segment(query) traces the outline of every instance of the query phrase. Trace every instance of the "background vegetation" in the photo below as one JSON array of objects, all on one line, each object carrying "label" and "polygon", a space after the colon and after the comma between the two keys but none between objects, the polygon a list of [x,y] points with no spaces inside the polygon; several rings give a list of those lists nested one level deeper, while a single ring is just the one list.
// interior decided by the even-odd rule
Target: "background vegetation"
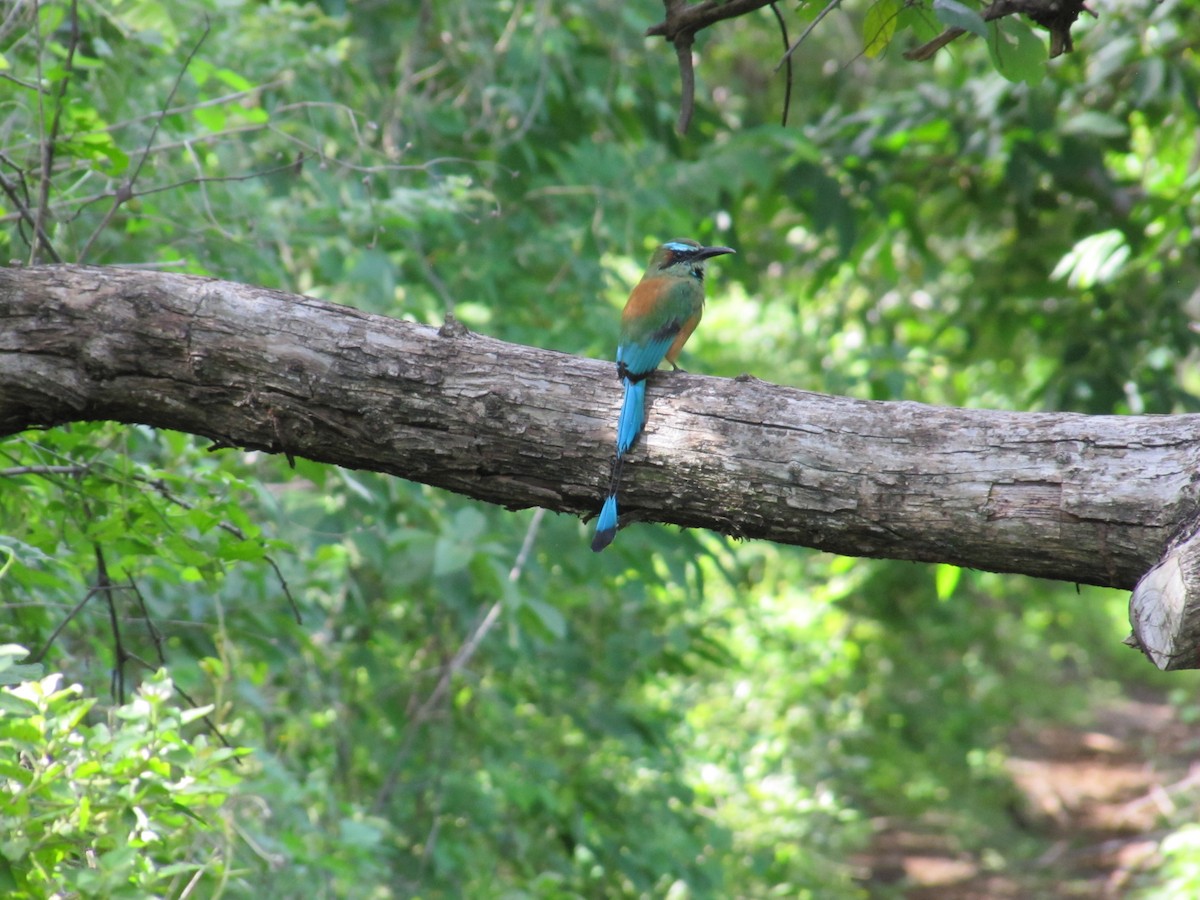
[{"label": "background vegetation", "polygon": [[[0,753],[0,883],[6,895],[298,897],[897,897],[862,862],[896,821],[931,832],[980,871],[1067,883],[1044,859],[1047,838],[1022,815],[1006,761],[1015,732],[1089,722],[1126,696],[1173,697],[1179,722],[1197,716],[1192,673],[1161,676],[1124,647],[1126,594],[942,567],[860,560],[639,524],[596,557],[582,522],[532,511],[514,514],[395,479],[207,447],[194,437],[100,423],[25,434],[0,445],[0,640],[27,647],[1,653]],[[1092,3],[1071,55],[1012,68],[1006,49],[1024,26],[1009,21],[1003,40],[964,37],[928,63],[904,62],[899,51],[939,30],[927,8],[852,3],[823,20],[797,53],[788,125],[776,21],[766,9],[699,35],[696,117],[686,138],[674,132],[680,91],[672,48],[641,35],[663,12],[650,0],[311,3],[124,0],[113,4],[13,3],[0,23],[0,247],[5,259],[46,262],[18,208],[45,209],[44,229],[64,261],[149,265],[301,292],[389,315],[436,323],[448,312],[496,338],[608,358],[619,308],[655,242],[685,235],[738,248],[714,267],[707,318],[689,346],[690,369],[882,400],[1126,414],[1200,411],[1192,319],[1197,315],[1198,3]],[[1137,875],[1154,896],[1195,896],[1200,872],[1191,798],[1163,816],[1164,854]],[[820,7],[781,8],[795,37]],[[901,15],[895,44],[878,46],[878,22]]]}]

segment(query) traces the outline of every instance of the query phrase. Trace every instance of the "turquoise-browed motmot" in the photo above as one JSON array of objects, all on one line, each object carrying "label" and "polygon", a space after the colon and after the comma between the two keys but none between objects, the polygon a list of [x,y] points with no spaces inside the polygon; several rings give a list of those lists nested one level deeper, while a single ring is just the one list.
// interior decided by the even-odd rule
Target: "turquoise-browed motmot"
[{"label": "turquoise-browed motmot", "polygon": [[701,319],[704,302],[703,282],[707,260],[715,256],[734,253],[733,249],[722,246],[707,247],[688,239],[672,239],[656,249],[641,280],[632,291],[622,314],[619,343],[616,355],[617,373],[624,386],[624,397],[617,424],[617,445],[610,486],[598,519],[592,549],[599,553],[614,539],[617,528],[617,495],[623,459],[643,430],[645,422],[645,396],[646,380],[665,358],[675,369],[679,352]]}]

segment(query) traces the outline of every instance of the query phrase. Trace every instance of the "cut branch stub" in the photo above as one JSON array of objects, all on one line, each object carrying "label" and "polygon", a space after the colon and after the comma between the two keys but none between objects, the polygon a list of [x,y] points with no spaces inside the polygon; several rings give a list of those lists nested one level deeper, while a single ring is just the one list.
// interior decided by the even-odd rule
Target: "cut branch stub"
[{"label": "cut branch stub", "polygon": [[1137,584],[1130,599],[1130,620],[1133,632],[1127,643],[1138,648],[1161,670],[1200,668],[1200,517],[1192,517],[1170,542],[1162,558]]}]

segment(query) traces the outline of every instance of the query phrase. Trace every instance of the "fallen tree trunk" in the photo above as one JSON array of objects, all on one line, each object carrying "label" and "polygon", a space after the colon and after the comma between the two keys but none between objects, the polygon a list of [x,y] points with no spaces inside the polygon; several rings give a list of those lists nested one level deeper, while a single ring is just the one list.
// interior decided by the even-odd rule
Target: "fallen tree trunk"
[{"label": "fallen tree trunk", "polygon": [[[514,509],[535,506],[577,515],[593,515],[605,487],[620,393],[612,364],[493,340],[450,323],[437,330],[285,293],[203,278],[107,268],[63,267],[0,270],[0,436],[73,421],[110,420],[179,430],[209,438],[219,447],[244,447],[401,476]],[[1169,540],[1196,510],[1200,467],[1200,416],[1092,416],[941,408],[906,402],[880,403],[821,395],[757,381],[662,373],[649,382],[647,431],[628,459],[622,493],[623,522],[644,519],[862,556],[936,562],[1128,589],[1159,562]],[[1168,663],[1191,653],[1166,642]]]}]

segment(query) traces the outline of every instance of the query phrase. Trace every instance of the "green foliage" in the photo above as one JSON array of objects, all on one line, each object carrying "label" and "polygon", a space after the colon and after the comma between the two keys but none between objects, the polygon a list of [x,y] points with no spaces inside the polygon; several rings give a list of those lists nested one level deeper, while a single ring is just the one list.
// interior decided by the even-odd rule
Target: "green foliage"
[{"label": "green foliage", "polygon": [[[180,712],[172,705],[172,682],[161,673],[144,681],[132,703],[112,709],[107,720],[86,722],[95,704],[77,685],[61,689],[61,673],[0,688],[0,780],[4,781],[0,809],[0,883],[6,896],[15,900],[50,896],[111,897],[179,896],[184,887],[218,883],[228,876],[227,838],[215,817],[242,780],[233,763],[239,752],[211,744],[205,734],[188,734],[211,707]],[[14,660],[27,654],[25,648],[13,645],[0,648],[0,678],[10,672]]]},{"label": "green foliage", "polygon": [[[208,447],[199,438],[99,423],[23,435],[0,447],[0,639],[31,646],[76,689],[19,670],[0,725],[31,761],[60,761],[42,782],[5,768],[48,812],[21,820],[27,846],[3,845],[13,890],[33,891],[60,876],[81,891],[177,894],[198,872],[214,896],[857,896],[851,865],[879,816],[937,817],[962,851],[1017,860],[1039,853],[1013,833],[1002,761],[1011,726],[1062,715],[1143,672],[1115,649],[1125,630],[1123,596],[954,569],[854,560],[637,525],[596,558],[578,521],[493,509],[394,479]],[[688,138],[673,132],[680,93],[674,53],[642,36],[655,9],[628,3],[317,4],[134,0],[104,7],[50,2],[19,8],[23,28],[0,39],[6,84],[0,254],[46,260],[16,208],[47,198],[46,233],[65,260],[156,265],[303,292],[411,320],[437,322],[447,313],[502,339],[609,358],[620,306],[654,242],[678,234],[738,248],[715,267],[708,313],[687,351],[694,369],[877,399],[1101,413],[1196,412],[1194,182],[1197,121],[1193,6],[1109,10],[1077,28],[1077,52],[1047,63],[1045,34],[1012,18],[985,26],[971,4],[874,2],[850,9],[855,28],[817,27],[797,53],[790,127],[780,127],[779,38],[760,17],[735,18],[697,36],[697,113]],[[162,665],[232,743],[255,750],[236,764],[156,675]],[[905,63],[898,50],[952,25],[972,31],[927,64]],[[1186,832],[1168,847],[1168,878],[1190,878]],[[111,671],[141,691],[130,705],[108,697]],[[43,170],[43,144],[56,126],[52,170]]]},{"label": "green foliage", "polygon": [[868,57],[877,57],[885,51],[894,37],[903,7],[901,0],[881,0],[869,8],[864,19],[863,33],[864,39],[864,51]]},{"label": "green foliage", "polygon": [[1012,82],[1024,82],[1035,85],[1041,82],[1045,76],[1047,53],[1044,39],[1035,33],[1029,25],[1019,19],[1015,19],[1002,23],[992,22],[988,28],[988,47],[991,58],[998,72]]},{"label": "green foliage", "polygon": [[948,28],[958,28],[968,32],[972,32],[981,37],[987,37],[988,27],[984,19],[977,11],[954,0],[934,0],[932,7],[934,13],[940,23]]},{"label": "green foliage", "polygon": [[1200,825],[1186,824],[1170,834],[1158,847],[1162,857],[1158,875],[1153,884],[1132,895],[1138,898],[1181,897],[1194,896],[1200,889]]}]

